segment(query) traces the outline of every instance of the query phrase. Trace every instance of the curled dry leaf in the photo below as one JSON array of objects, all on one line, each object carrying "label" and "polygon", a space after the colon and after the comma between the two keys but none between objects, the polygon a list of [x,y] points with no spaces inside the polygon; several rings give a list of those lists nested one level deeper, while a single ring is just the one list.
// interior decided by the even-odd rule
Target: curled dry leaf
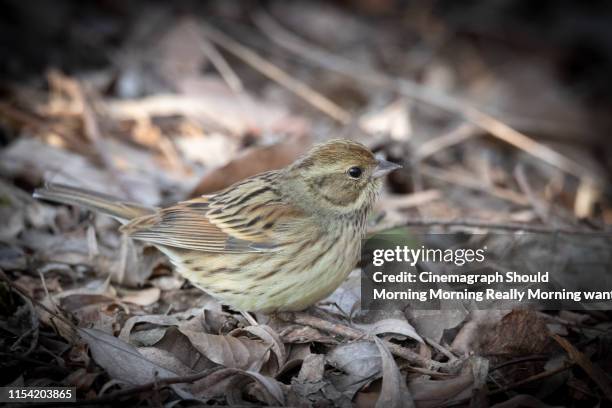
[{"label": "curled dry leaf", "polygon": [[256,371],[260,370],[269,357],[269,347],[261,342],[244,338],[238,338],[227,335],[216,335],[187,329],[183,327],[179,326],[180,332],[186,336],[191,342],[194,347],[204,356],[215,363],[225,367],[245,369]]},{"label": "curled dry leaf", "polygon": [[126,383],[136,385],[144,384],[152,381],[156,378],[163,378],[176,376],[176,373],[148,359],[143,355],[134,347],[127,343],[113,336],[94,329],[79,328],[78,332],[82,339],[86,342],[90,349],[93,358],[100,366],[104,368],[113,379]]},{"label": "curled dry leaf", "polygon": [[320,392],[326,385],[323,379],[325,364],[325,359],[324,355],[311,354],[304,359],[297,378],[292,378],[292,391],[296,393],[301,400],[313,401],[324,399]]},{"label": "curled dry leaf", "polygon": [[120,293],[120,300],[124,302],[129,303],[135,304],[141,306],[147,306],[151,305],[155,303],[159,300],[161,294],[161,290],[156,287],[147,288],[136,290],[122,290]]},{"label": "curled dry leaf", "polygon": [[262,400],[268,404],[273,405],[277,404],[284,405],[285,397],[281,383],[272,378],[253,371],[245,371],[242,373],[234,376],[228,389],[227,400],[229,405],[239,405],[244,404],[248,401],[242,398],[243,390],[246,388],[249,394],[255,396],[258,400]]},{"label": "curled dry leaf", "polygon": [[291,384],[292,397],[297,399],[297,401],[290,400],[289,405],[325,406],[348,407],[352,406],[351,400],[345,395],[340,392],[331,384],[325,378],[325,356],[320,354],[309,354],[304,359],[297,378],[293,378]]},{"label": "curled dry leaf", "polygon": [[380,354],[376,345],[370,341],[357,341],[352,343],[344,344],[338,346],[329,352],[326,357],[326,362],[343,373],[338,375],[330,376],[329,379],[335,387],[351,400],[355,393],[366,384],[375,379],[380,377],[382,370]]},{"label": "curled dry leaf", "polygon": [[167,327],[156,327],[149,329],[136,331],[131,334],[129,338],[129,343],[137,347],[145,347],[157,345],[164,337],[168,329]]},{"label": "curled dry leaf", "polygon": [[215,397],[226,396],[227,400],[230,405],[245,405],[246,401],[242,398],[242,394],[248,394],[260,401],[273,406],[284,405],[285,397],[282,385],[274,379],[255,372],[242,370],[233,368],[226,368],[215,372],[208,376],[195,382],[191,387],[191,391],[195,396],[203,398],[211,398]]},{"label": "curled dry leaf", "polygon": [[287,356],[284,345],[280,337],[270,326],[264,325],[258,325],[256,326],[248,326],[242,329],[237,329],[230,332],[230,335],[237,337],[246,332],[257,337],[269,346],[275,358],[275,366],[271,373],[277,374],[286,362]]},{"label": "curled dry leaf", "polygon": [[218,366],[216,364],[201,354],[194,346],[188,337],[183,334],[176,327],[172,327],[167,328],[161,339],[153,344],[154,347],[166,351],[178,359],[182,363],[197,372],[198,372]]},{"label": "curled dry leaf", "polygon": [[397,334],[411,338],[421,343],[424,343],[424,341],[415,330],[407,321],[395,318],[390,318],[388,319],[383,319],[370,324],[355,324],[355,326],[371,335],[388,334]]},{"label": "curled dry leaf", "polygon": [[127,312],[127,308],[119,302],[115,295],[114,288],[108,284],[108,279],[106,280],[95,280],[89,283],[84,286],[62,291],[53,295],[54,302],[61,306],[62,310],[68,312],[78,320],[80,326],[94,328],[112,335],[115,329],[117,309],[122,308]]},{"label": "curled dry leaf", "polygon": [[404,407],[409,408],[414,408],[415,405],[411,394],[406,385],[406,381],[400,372],[390,352],[381,339],[374,337],[374,341],[379,351],[382,362],[382,372],[383,376],[381,392],[376,404],[376,408],[400,408]]},{"label": "curled dry leaf", "polygon": [[289,373],[293,373],[294,370],[302,366],[304,360],[309,356],[313,354],[310,349],[310,344],[299,344],[297,345],[290,345],[288,348],[288,352],[287,361],[276,376],[276,378],[282,378]]},{"label": "curled dry leaf", "polygon": [[179,322],[177,318],[173,316],[159,315],[146,315],[144,316],[133,316],[128,319],[125,323],[118,337],[121,340],[128,343],[130,342],[130,335],[135,325],[139,323],[151,323],[156,325],[165,326],[178,326]]}]

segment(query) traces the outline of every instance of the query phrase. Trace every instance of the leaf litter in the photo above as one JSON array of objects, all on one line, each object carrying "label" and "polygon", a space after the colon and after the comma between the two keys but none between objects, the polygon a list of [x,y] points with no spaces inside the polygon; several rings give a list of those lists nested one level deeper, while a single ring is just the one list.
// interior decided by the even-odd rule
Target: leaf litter
[{"label": "leaf litter", "polygon": [[[423,9],[395,18],[392,2],[353,2],[353,8],[335,4],[274,2],[256,11],[242,4],[212,2],[204,13],[195,9],[175,15],[165,3],[142,8],[127,4],[105,14],[92,7],[89,18],[105,22],[108,32],[89,37],[91,51],[112,60],[93,69],[43,67],[36,81],[7,80],[0,101],[0,349],[3,384],[76,386],[78,397],[98,401],[101,406],[117,404],[183,406],[195,401],[212,405],[431,407],[471,405],[514,406],[591,406],[610,402],[610,314],[606,311],[532,312],[528,311],[402,310],[379,312],[362,310],[358,268],[341,287],[309,313],[316,318],[293,322],[261,315],[256,326],[179,277],[155,249],[122,238],[114,221],[77,209],[34,201],[30,191],[46,182],[66,183],[157,206],[216,191],[244,178],[291,163],[314,142],[340,136],[357,139],[406,168],[390,177],[371,224],[373,232],[417,221],[429,231],[444,231],[443,222],[458,222],[447,228],[481,236],[492,249],[504,245],[490,232],[519,223],[551,229],[608,231],[612,212],[609,197],[609,147],[601,142],[607,126],[600,113],[577,102],[553,76],[548,62],[518,59],[512,49],[491,51],[491,44],[477,49],[433,27],[451,27],[453,23]],[[77,43],[83,24],[64,14],[65,39]],[[579,239],[569,235],[563,242],[565,254],[573,252]],[[537,266],[544,256],[534,248],[524,261]],[[465,99],[465,109],[444,98],[451,93]],[[496,126],[467,108],[501,119]],[[533,242],[503,250],[522,254]],[[377,25],[377,13],[387,14],[389,25]],[[423,233],[417,228],[406,232],[409,241]],[[483,64],[484,60],[499,58],[504,63]],[[244,50],[255,52],[259,59],[247,58]]]}]

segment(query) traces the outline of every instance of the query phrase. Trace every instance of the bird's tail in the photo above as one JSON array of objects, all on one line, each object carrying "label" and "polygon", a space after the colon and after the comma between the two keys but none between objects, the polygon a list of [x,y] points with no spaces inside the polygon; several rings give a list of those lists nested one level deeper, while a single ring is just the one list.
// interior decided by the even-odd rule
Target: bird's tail
[{"label": "bird's tail", "polygon": [[156,209],[133,203],[123,201],[115,197],[78,188],[59,184],[47,184],[44,188],[36,189],[33,194],[34,197],[59,203],[81,206],[90,210],[102,213],[111,216],[124,224],[135,218],[154,213]]}]

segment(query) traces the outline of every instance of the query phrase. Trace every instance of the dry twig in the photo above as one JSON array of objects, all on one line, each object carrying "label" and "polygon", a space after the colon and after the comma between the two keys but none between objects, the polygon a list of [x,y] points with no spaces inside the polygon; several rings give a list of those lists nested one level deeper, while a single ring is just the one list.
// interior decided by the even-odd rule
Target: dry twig
[{"label": "dry twig", "polygon": [[458,144],[470,139],[480,134],[480,131],[477,127],[470,123],[462,123],[462,124],[454,128],[448,132],[438,137],[436,137],[423,143],[418,146],[414,154],[417,161],[423,160],[428,157],[442,150]]},{"label": "dry twig", "polygon": [[523,195],[515,191],[491,185],[486,185],[473,176],[466,172],[451,171],[429,165],[421,164],[418,168],[419,172],[426,176],[438,179],[445,182],[454,184],[469,189],[486,193],[498,198],[515,204],[521,206],[529,205],[529,200]]},{"label": "dry twig", "polygon": [[520,164],[515,167],[514,174],[515,178],[519,186],[529,201],[534,211],[543,223],[548,223],[549,220],[550,203],[546,202],[538,197],[528,181],[524,167]]},{"label": "dry twig", "polygon": [[385,226],[385,229],[404,226],[431,227],[435,226],[446,227],[459,227],[478,228],[494,230],[520,231],[538,233],[556,234],[557,233],[579,235],[585,235],[600,234],[609,235],[609,231],[586,230],[576,229],[570,229],[515,223],[494,223],[476,220],[425,220],[410,219],[394,226]]},{"label": "dry twig", "polygon": [[242,60],[261,73],[289,90],[302,98],[316,108],[342,124],[348,124],[351,120],[351,114],[333,102],[304,83],[292,77],[275,65],[266,60],[252,50],[234,40],[218,30],[206,24],[203,28],[205,34],[210,40]]}]

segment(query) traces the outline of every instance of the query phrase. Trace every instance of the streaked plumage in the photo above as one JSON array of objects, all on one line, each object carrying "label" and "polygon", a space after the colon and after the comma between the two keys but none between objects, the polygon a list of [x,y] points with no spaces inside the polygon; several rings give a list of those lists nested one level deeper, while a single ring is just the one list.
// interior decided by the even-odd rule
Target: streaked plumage
[{"label": "streaked plumage", "polygon": [[132,238],[153,244],[169,257],[179,273],[221,301],[241,311],[261,311],[265,312],[302,310],[329,295],[339,286],[354,266],[359,254],[361,240],[365,233],[366,221],[381,185],[380,177],[399,166],[379,160],[361,144],[346,140],[334,140],[314,147],[307,155],[285,169],[263,173],[233,185],[215,194],[186,201],[164,209],[150,209],[93,193],[64,186],[50,186],[35,193],[38,197],[60,202],[77,204],[112,215],[124,223],[122,230]]}]

